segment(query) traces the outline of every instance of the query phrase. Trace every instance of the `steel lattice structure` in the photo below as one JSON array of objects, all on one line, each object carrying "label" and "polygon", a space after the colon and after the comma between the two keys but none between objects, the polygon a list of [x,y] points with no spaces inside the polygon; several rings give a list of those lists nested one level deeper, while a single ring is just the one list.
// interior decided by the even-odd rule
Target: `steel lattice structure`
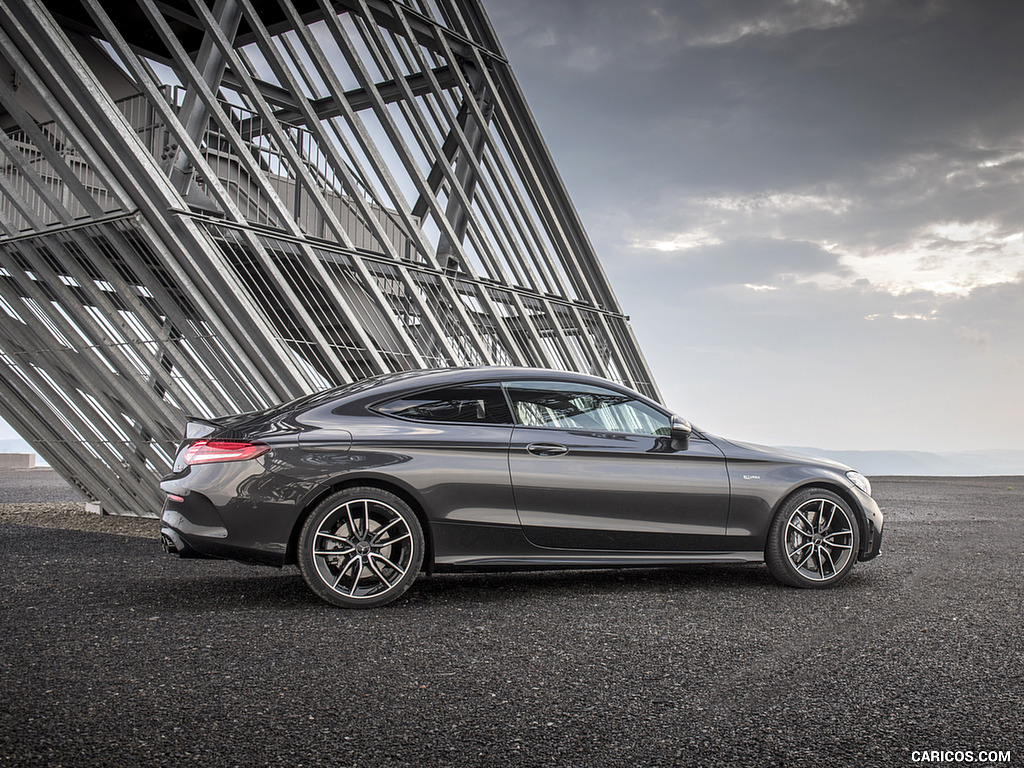
[{"label": "steel lattice structure", "polygon": [[61,474],[112,513],[153,514],[161,504],[156,480],[167,470],[186,415],[209,416],[258,408],[375,373],[416,368],[488,364],[526,365],[596,373],[657,396],[653,381],[478,0],[108,0],[4,0],[0,7],[0,414]]}]

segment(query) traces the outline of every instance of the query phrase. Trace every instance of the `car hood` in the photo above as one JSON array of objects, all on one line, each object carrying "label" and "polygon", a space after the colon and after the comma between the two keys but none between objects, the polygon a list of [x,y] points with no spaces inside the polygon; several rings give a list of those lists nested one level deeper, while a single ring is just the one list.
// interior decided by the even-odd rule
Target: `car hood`
[{"label": "car hood", "polygon": [[850,467],[840,462],[825,458],[777,448],[721,438],[716,436],[713,440],[728,458],[749,460],[776,461],[818,465],[845,473]]}]

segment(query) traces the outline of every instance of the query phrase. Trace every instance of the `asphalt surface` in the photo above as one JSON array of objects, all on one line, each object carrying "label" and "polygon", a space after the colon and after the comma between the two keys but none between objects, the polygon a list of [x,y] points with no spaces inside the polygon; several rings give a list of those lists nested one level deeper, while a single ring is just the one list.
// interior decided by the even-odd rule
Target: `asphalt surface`
[{"label": "asphalt surface", "polygon": [[183,561],[163,555],[154,539],[0,521],[0,766],[466,766],[913,766],[917,750],[1009,750],[1011,760],[971,765],[1024,765],[1024,663],[1021,604],[1024,582],[1024,478],[887,479],[876,482],[876,494],[887,515],[883,557],[860,565],[842,588],[817,592],[780,587],[758,566],[621,571],[423,577],[400,602],[379,610],[346,611],[323,604],[306,589],[296,570],[256,569],[227,562]]}]

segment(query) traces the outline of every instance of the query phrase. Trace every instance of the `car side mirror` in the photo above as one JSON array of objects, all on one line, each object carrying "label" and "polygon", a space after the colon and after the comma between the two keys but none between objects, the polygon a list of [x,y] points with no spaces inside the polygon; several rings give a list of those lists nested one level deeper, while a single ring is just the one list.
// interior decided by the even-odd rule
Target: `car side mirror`
[{"label": "car side mirror", "polygon": [[689,440],[692,433],[692,428],[689,422],[685,419],[679,416],[672,416],[670,428],[670,432],[672,443],[672,448],[677,451],[686,451],[689,446]]}]

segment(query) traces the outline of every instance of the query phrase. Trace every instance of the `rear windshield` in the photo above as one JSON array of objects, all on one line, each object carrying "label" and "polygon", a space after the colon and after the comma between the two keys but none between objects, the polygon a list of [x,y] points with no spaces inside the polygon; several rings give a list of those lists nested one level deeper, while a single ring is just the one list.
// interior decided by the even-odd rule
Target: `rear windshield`
[{"label": "rear windshield", "polygon": [[394,373],[380,374],[353,382],[299,397],[293,400],[276,405],[260,411],[253,412],[253,416],[264,416],[272,418],[299,410],[308,410],[331,402],[342,397],[358,393],[406,376],[413,372]]}]

